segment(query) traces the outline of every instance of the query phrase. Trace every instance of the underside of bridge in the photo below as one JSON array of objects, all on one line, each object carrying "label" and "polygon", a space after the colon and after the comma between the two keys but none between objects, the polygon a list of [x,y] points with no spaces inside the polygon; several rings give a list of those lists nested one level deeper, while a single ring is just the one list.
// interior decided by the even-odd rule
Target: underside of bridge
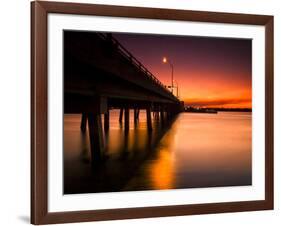
[{"label": "underside of bridge", "polygon": [[[151,113],[153,112],[155,118],[163,122],[172,118],[183,109],[183,104],[152,74],[130,53],[116,40],[109,34],[90,32],[64,31],[64,114],[77,113],[82,115],[81,124],[81,128],[82,132],[86,132],[87,123],[89,131],[92,158],[93,162],[101,161],[104,146],[103,131],[110,129],[109,120],[111,109],[120,109],[120,115],[119,120],[121,124],[124,121],[125,134],[129,129],[129,109],[134,110],[134,120],[137,124],[140,109],[145,109],[147,117],[147,126],[148,130],[152,130]],[[101,115],[104,114],[104,125],[102,125]]]}]

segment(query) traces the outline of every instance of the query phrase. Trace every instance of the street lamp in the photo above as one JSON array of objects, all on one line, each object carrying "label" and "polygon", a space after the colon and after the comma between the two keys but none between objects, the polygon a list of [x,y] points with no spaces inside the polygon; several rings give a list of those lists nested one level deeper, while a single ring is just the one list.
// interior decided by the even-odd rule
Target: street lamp
[{"label": "street lamp", "polygon": [[162,62],[165,63],[169,63],[169,64],[171,68],[171,90],[173,95],[173,90],[174,86],[173,85],[174,81],[173,76],[174,67],[170,60],[169,60],[165,57],[163,57]]},{"label": "street lamp", "polygon": [[174,82],[176,83],[177,95],[176,95],[178,99],[179,97],[179,89],[178,82],[175,80]]}]

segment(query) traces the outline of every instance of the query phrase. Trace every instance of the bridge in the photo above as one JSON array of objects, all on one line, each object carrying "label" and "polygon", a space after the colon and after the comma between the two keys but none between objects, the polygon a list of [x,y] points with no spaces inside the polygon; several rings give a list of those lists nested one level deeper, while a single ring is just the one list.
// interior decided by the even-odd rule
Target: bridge
[{"label": "bridge", "polygon": [[[146,111],[147,125],[147,130],[152,130],[152,123],[151,114],[153,113],[155,119],[165,122],[165,120],[170,120],[177,114],[183,110],[183,103],[169,90],[139,61],[109,33],[102,33],[66,30],[63,35],[64,47],[64,114],[77,113],[82,114],[81,123],[81,128],[82,132],[86,132],[86,128],[88,123],[92,161],[100,161],[104,147],[103,131],[107,132],[110,128],[109,119],[111,109],[120,109],[119,121],[122,123],[124,118],[124,130],[127,134],[129,130],[129,113],[130,109],[134,111],[134,122],[137,123],[139,119],[139,112],[142,108]],[[102,115],[104,115],[104,123],[102,126]]]}]

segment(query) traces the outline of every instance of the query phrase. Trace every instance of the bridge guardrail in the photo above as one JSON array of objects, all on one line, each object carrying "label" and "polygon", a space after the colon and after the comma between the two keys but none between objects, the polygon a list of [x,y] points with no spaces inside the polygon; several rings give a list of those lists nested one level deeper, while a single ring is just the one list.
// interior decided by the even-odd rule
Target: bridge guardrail
[{"label": "bridge guardrail", "polygon": [[102,39],[110,41],[116,46],[120,53],[143,72],[147,76],[152,80],[162,87],[165,91],[169,91],[169,92],[175,99],[179,99],[171,93],[161,81],[148,70],[145,66],[128,51],[120,42],[111,35],[102,33],[98,33],[98,34]]}]

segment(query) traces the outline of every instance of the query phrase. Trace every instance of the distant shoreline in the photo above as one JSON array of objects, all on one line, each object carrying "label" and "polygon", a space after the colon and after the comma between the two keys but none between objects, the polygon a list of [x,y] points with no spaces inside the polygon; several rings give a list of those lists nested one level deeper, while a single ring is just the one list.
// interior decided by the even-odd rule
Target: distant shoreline
[{"label": "distant shoreline", "polygon": [[248,108],[208,108],[216,111],[229,112],[252,112],[252,109]]},{"label": "distant shoreline", "polygon": [[223,112],[252,112],[252,109],[250,108],[199,108],[189,107],[185,107],[184,111],[186,112],[195,113],[206,113]]}]

